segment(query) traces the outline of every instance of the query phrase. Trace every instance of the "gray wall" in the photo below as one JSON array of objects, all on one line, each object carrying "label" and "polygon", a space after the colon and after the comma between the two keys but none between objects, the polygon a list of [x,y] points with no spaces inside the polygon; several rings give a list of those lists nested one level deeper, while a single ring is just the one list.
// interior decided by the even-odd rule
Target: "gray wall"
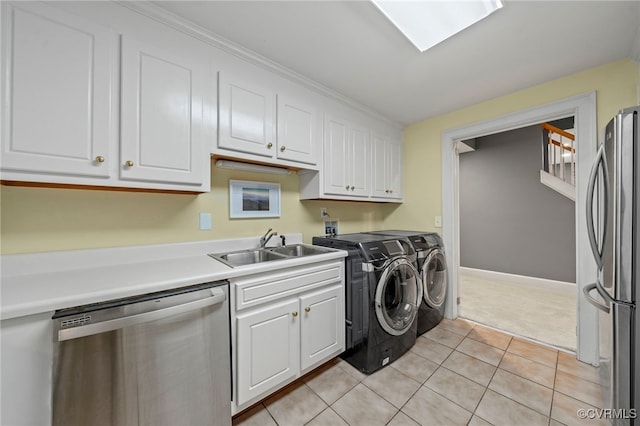
[{"label": "gray wall", "polygon": [[542,128],[537,125],[475,139],[477,151],[460,154],[460,266],[569,282],[575,282],[575,209],[574,202],[540,183]]}]

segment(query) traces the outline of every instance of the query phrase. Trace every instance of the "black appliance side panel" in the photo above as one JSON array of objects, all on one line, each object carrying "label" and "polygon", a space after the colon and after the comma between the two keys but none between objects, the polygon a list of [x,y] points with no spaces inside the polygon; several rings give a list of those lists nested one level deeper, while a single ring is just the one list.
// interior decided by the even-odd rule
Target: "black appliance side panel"
[{"label": "black appliance side panel", "polygon": [[352,348],[363,341],[364,331],[364,313],[362,309],[364,293],[364,278],[362,268],[362,261],[357,251],[349,251],[349,255],[345,260],[345,303],[346,325],[346,349],[348,350]]}]

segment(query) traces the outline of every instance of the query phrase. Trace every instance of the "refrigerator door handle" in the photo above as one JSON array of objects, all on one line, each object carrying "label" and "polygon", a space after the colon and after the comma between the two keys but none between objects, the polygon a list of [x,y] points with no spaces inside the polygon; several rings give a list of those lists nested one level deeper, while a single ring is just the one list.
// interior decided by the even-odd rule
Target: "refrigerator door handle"
[{"label": "refrigerator door handle", "polygon": [[[609,175],[605,155],[604,144],[600,144],[595,162],[591,170],[588,184],[586,208],[588,234],[589,240],[594,257],[599,270],[603,268],[604,247],[604,243],[606,239],[608,222],[609,186]],[[601,244],[599,245],[595,231],[593,211],[594,192],[598,174],[598,169],[602,166],[603,186],[603,219],[602,223],[603,227]]]},{"label": "refrigerator door handle", "polygon": [[594,306],[600,310],[608,314],[610,313],[610,307],[602,304],[598,301],[592,297],[591,298],[590,292],[596,289],[600,295],[602,295],[596,282],[583,287],[583,292],[587,301]]}]

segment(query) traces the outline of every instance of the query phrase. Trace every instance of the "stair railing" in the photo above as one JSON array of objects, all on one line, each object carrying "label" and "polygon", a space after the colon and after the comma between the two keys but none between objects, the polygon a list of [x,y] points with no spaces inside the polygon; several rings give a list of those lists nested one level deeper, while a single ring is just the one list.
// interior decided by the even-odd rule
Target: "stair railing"
[{"label": "stair railing", "polygon": [[[576,171],[575,162],[575,136],[569,132],[547,123],[543,123],[542,128],[547,131],[547,139],[544,145],[544,150],[543,169],[547,172],[575,186],[575,175]],[[569,176],[569,180],[566,179],[566,167],[568,163],[570,168]]]}]

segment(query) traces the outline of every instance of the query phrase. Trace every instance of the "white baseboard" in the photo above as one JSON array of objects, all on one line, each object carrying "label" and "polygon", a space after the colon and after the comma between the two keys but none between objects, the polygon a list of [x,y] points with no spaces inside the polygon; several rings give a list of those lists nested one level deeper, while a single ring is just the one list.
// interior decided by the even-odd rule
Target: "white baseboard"
[{"label": "white baseboard", "polygon": [[562,293],[573,294],[577,291],[575,283],[552,280],[534,277],[499,272],[465,267],[459,267],[460,275],[464,275],[492,281],[506,282],[519,285],[523,285],[546,289]]}]

